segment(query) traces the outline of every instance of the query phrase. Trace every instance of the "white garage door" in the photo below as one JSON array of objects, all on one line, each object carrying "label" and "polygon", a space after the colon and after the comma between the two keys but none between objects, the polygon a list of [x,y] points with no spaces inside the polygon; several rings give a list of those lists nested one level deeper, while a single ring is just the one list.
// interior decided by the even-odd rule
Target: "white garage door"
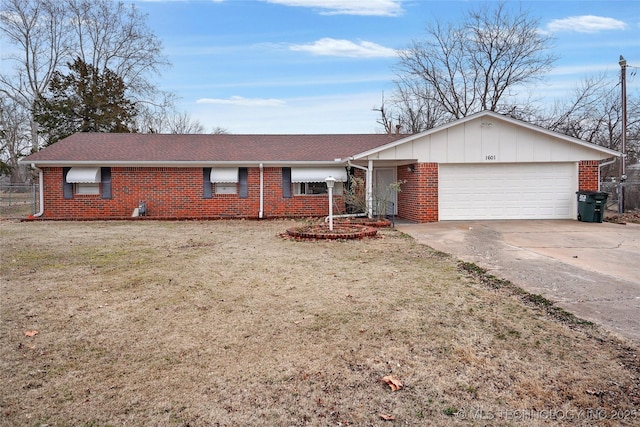
[{"label": "white garage door", "polygon": [[577,167],[575,163],[528,163],[524,164],[480,164],[439,165],[439,220],[510,219],[573,219],[576,215]]}]

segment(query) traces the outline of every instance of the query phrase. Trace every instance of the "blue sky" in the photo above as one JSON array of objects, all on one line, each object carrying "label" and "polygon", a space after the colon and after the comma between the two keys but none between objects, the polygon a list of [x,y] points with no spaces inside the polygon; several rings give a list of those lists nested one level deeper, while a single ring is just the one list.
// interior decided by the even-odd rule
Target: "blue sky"
[{"label": "blue sky", "polygon": [[[393,90],[395,52],[408,46],[412,40],[425,38],[425,26],[438,20],[444,23],[459,21],[465,9],[488,4],[482,1],[380,0],[134,0],[135,5],[148,16],[148,24],[162,41],[165,53],[173,65],[159,79],[160,87],[179,96],[178,106],[203,124],[208,132],[217,125],[233,133],[372,133],[381,131],[374,107],[380,107],[383,91],[388,98]],[[615,86],[620,72],[618,57],[624,55],[630,66],[640,66],[640,1],[539,1],[507,2],[508,7],[525,9],[540,20],[540,29],[554,37],[553,53],[559,58],[546,83],[536,90],[536,96],[566,97],[586,77],[607,72]],[[640,76],[634,76],[636,68],[628,68],[628,88],[629,92],[640,89]]]}]

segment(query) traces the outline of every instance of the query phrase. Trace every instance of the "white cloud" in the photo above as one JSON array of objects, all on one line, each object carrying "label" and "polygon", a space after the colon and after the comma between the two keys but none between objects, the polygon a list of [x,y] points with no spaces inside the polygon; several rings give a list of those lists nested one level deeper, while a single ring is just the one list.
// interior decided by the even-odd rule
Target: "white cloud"
[{"label": "white cloud", "polygon": [[396,50],[382,46],[372,42],[362,41],[355,43],[349,40],[328,38],[323,38],[313,43],[307,44],[290,45],[290,50],[307,52],[314,55],[325,56],[337,56],[359,58],[370,58],[393,57],[397,56]]},{"label": "white cloud", "polygon": [[611,62],[602,64],[598,63],[568,65],[556,67],[548,74],[552,77],[559,76],[583,76],[601,74],[614,70],[619,70],[618,61],[614,55]]},{"label": "white cloud", "polygon": [[227,99],[215,98],[200,98],[195,102],[199,104],[210,104],[225,105],[249,107],[276,107],[285,105],[285,101],[279,99],[247,98],[237,96],[233,96]]},{"label": "white cloud", "polygon": [[263,0],[269,3],[297,7],[308,7],[321,10],[320,14],[329,15],[336,15],[340,14],[351,15],[374,16],[397,16],[402,15],[403,11],[401,4],[403,0],[355,0],[351,1],[339,0]]},{"label": "white cloud", "polygon": [[624,30],[626,27],[626,23],[622,21],[612,18],[589,15],[585,15],[583,16],[575,16],[562,19],[553,20],[547,25],[547,29],[552,32],[571,31],[583,33],[593,33],[610,30]]}]

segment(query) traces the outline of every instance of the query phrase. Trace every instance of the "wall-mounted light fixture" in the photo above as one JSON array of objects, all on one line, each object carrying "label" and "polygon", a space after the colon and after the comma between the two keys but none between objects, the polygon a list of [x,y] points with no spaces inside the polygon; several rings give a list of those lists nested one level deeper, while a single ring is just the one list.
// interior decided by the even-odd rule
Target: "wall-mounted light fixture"
[{"label": "wall-mounted light fixture", "polygon": [[407,171],[412,172],[412,173],[415,172],[415,165],[410,165],[407,167]]}]

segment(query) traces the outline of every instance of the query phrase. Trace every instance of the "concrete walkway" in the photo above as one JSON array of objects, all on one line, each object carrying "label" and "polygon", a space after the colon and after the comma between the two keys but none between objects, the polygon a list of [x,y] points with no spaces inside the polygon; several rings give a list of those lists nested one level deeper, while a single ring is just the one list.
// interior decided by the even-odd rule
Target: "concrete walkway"
[{"label": "concrete walkway", "polygon": [[509,221],[453,221],[424,224],[397,223],[396,228],[435,249],[448,253],[461,260],[474,263],[486,269],[495,276],[506,279],[532,293],[540,294],[581,318],[595,322],[624,337],[640,342],[640,224],[621,225],[610,223],[589,223],[567,220],[513,220]]}]

